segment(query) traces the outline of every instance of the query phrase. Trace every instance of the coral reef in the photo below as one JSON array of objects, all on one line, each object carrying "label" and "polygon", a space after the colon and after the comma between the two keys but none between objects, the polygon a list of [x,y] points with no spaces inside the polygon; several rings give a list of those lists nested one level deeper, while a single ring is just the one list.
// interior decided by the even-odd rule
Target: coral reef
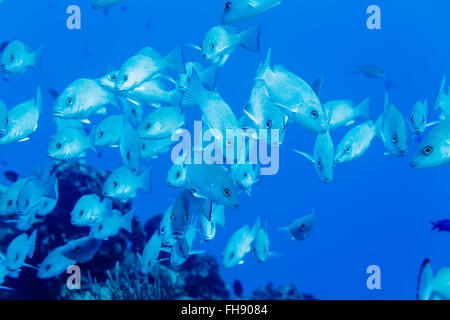
[{"label": "coral reef", "polygon": [[[49,279],[37,279],[35,269],[23,268],[18,279],[8,278],[4,285],[15,289],[12,291],[0,290],[0,299],[61,299],[136,300],[159,299],[229,299],[231,295],[227,286],[221,277],[219,265],[214,257],[209,255],[193,255],[182,266],[174,268],[167,262],[159,263],[154,269],[153,274],[144,275],[139,272],[139,263],[136,253],[141,251],[151,235],[159,228],[161,214],[156,214],[143,225],[136,217],[133,221],[133,233],[122,231],[115,237],[103,242],[94,259],[81,265],[82,279],[81,290],[68,290],[66,283],[69,274]],[[32,265],[38,265],[51,250],[71,240],[86,236],[90,229],[71,226],[70,213],[77,200],[85,194],[95,193],[101,196],[102,187],[108,173],[89,166],[82,162],[66,162],[52,165],[51,172],[56,173],[59,183],[59,200],[53,212],[33,225],[38,231],[37,245],[34,257],[28,262]],[[254,292],[250,299],[311,299],[312,296],[301,294],[294,286],[283,286],[277,289],[270,284]],[[12,239],[19,234],[14,225],[0,222],[4,224],[0,230],[0,251],[4,252]],[[131,210],[131,204],[113,203],[114,208],[124,211]]]}]

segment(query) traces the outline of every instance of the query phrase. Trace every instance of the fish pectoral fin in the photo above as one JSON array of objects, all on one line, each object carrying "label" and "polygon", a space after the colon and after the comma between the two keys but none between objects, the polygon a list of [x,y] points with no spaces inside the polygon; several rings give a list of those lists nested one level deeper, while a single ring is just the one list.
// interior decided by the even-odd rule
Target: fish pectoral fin
[{"label": "fish pectoral fin", "polygon": [[440,121],[433,121],[428,123],[427,122],[426,127],[430,127],[440,123]]},{"label": "fish pectoral fin", "polygon": [[18,141],[20,142],[24,142],[29,140],[31,138],[27,137],[21,140]]},{"label": "fish pectoral fin", "polygon": [[91,123],[89,119],[84,119],[80,121],[82,122],[82,123],[90,125],[88,124],[92,124]]},{"label": "fish pectoral fin", "polygon": [[295,149],[293,149],[293,151],[303,156],[307,159],[313,163],[315,163],[314,157],[310,154],[300,151],[299,151]]},{"label": "fish pectoral fin", "polygon": [[352,120],[347,123],[346,124],[345,126],[350,126],[355,124],[355,120]]}]

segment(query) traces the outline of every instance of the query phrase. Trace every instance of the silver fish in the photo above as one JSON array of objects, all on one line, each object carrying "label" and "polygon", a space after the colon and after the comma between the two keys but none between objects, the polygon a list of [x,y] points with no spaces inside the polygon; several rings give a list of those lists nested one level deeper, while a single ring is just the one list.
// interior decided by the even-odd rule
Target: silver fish
[{"label": "silver fish", "polygon": [[148,115],[145,118],[140,124],[137,130],[139,137],[147,139],[156,139],[168,137],[172,135],[175,130],[184,126],[185,120],[185,115],[179,107],[162,107],[152,112]]},{"label": "silver fish", "polygon": [[206,35],[202,45],[202,57],[221,67],[224,64],[230,54],[235,51],[235,46],[240,46],[248,50],[256,52],[260,52],[260,26],[258,25],[250,28],[240,33],[236,33],[233,28],[224,26],[216,26],[209,30]]},{"label": "silver fish", "polygon": [[309,215],[305,216],[292,222],[288,227],[279,228],[279,230],[289,232],[293,239],[300,241],[302,241],[306,239],[310,234],[315,224],[315,212],[313,211],[314,212]]},{"label": "silver fish", "polygon": [[409,137],[408,138],[407,124],[399,110],[392,104],[389,101],[388,95],[386,93],[385,100],[385,105],[383,114],[380,117],[377,122],[377,130],[384,144],[387,151],[386,154],[393,155],[393,156],[402,157],[406,155],[408,151]]},{"label": "silver fish", "polygon": [[36,98],[27,101],[11,109],[8,113],[6,129],[6,134],[0,138],[0,144],[8,144],[20,141],[25,141],[29,139],[29,135],[36,131],[38,127],[38,123],[42,107],[42,93],[39,86],[36,93]]},{"label": "silver fish", "polygon": [[0,60],[0,70],[12,74],[22,74],[26,72],[29,68],[33,68],[39,70],[41,65],[41,61],[42,47],[33,52],[22,42],[17,40],[14,40],[8,44],[2,53]]},{"label": "silver fish", "polygon": [[314,151],[313,155],[299,151],[295,150],[294,151],[302,155],[313,163],[315,167],[317,173],[320,179],[325,182],[331,182],[333,179],[333,172],[335,165],[335,154],[333,142],[328,131],[327,133],[319,134],[316,140]]},{"label": "silver fish", "polygon": [[222,23],[227,25],[239,23],[255,17],[260,15],[266,12],[282,3],[282,0],[230,0],[226,1],[224,11],[222,17]]},{"label": "silver fish", "polygon": [[146,168],[139,174],[134,173],[127,168],[123,167],[118,168],[112,172],[105,182],[103,189],[104,196],[123,202],[127,202],[131,199],[135,197],[138,189],[141,189],[147,192],[151,192],[151,166]]},{"label": "silver fish", "polygon": [[362,156],[367,150],[370,146],[372,141],[376,134],[376,127],[372,120],[366,122],[351,129],[345,136],[336,148],[335,163],[342,163],[354,160]]},{"label": "silver fish", "polygon": [[230,268],[243,263],[244,256],[251,250],[251,246],[257,234],[261,227],[261,223],[259,217],[252,228],[252,229],[247,225],[244,226],[236,231],[231,237],[227,243],[226,247],[222,253],[222,264],[224,268]]},{"label": "silver fish", "polygon": [[442,166],[450,162],[450,118],[442,121],[438,124],[427,134],[419,145],[417,150],[411,162],[411,166],[414,168],[426,168]]},{"label": "silver fish", "polygon": [[283,67],[279,65],[275,66],[272,71],[270,64],[271,58],[271,49],[269,49],[265,62],[260,65],[256,79],[264,82],[270,100],[278,107],[292,120],[304,127],[319,133],[325,132],[328,127],[328,122],[327,115],[323,109],[321,104],[316,94],[313,90],[306,82]]}]

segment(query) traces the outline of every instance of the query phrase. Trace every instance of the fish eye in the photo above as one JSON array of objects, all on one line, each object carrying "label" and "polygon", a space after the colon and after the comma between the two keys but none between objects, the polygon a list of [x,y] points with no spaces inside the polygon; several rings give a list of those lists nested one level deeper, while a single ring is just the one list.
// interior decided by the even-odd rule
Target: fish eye
[{"label": "fish eye", "polygon": [[126,156],[127,160],[131,160],[130,159],[131,155],[130,157],[130,152],[127,152]]},{"label": "fish eye", "polygon": [[234,258],[235,255],[234,252],[231,252],[230,256],[232,257],[230,258]]},{"label": "fish eye", "polygon": [[350,153],[351,149],[350,145],[349,148],[348,146],[345,150],[346,153]]},{"label": "fish eye", "polygon": [[59,141],[56,145],[56,147],[58,150],[61,149],[62,145]]},{"label": "fish eye", "polygon": [[175,212],[173,211],[170,217],[171,221],[173,221],[175,216]]},{"label": "fish eye", "polygon": [[303,231],[305,229],[305,225],[303,224],[299,227],[299,231]]},{"label": "fish eye", "polygon": [[10,62],[13,62],[15,58],[13,54],[11,54],[10,57]]},{"label": "fish eye", "polygon": [[101,223],[98,227],[98,229],[100,232],[103,228],[103,226]]},{"label": "fish eye", "polygon": [[432,154],[433,150],[433,147],[429,146],[425,146],[427,147],[424,147],[422,151],[424,155],[428,156]]},{"label": "fish eye", "polygon": [[83,216],[84,212],[82,209],[79,213],[80,217]]},{"label": "fish eye", "polygon": [[162,234],[165,233],[165,229],[164,225],[161,229],[161,232]]},{"label": "fish eye", "polygon": [[70,97],[68,97],[67,100],[67,104],[70,105],[73,103],[73,99]]},{"label": "fish eye", "polygon": [[185,222],[188,222],[189,220],[189,214],[187,211],[185,214]]},{"label": "fish eye", "polygon": [[247,172],[244,172],[243,176],[245,177],[243,178],[247,178],[248,174]]},{"label": "fish eye", "polygon": [[79,252],[80,248],[81,247],[77,246],[74,248],[74,251],[75,253]]},{"label": "fish eye", "polygon": [[123,80],[124,82],[128,81],[128,75],[123,75]]},{"label": "fish eye", "polygon": [[178,179],[181,175],[180,171],[177,171],[175,175],[176,175],[176,176]]},{"label": "fish eye", "polygon": [[104,135],[104,131],[100,131],[99,134],[100,137],[103,137]]},{"label": "fish eye", "polygon": [[146,123],[145,125],[145,129],[148,130],[151,128],[151,123]]},{"label": "fish eye", "polygon": [[413,122],[414,122],[414,116],[411,116],[410,121]]},{"label": "fish eye", "polygon": [[7,125],[9,122],[9,120],[7,116],[6,119],[5,124]]},{"label": "fish eye", "polygon": [[118,187],[118,182],[117,181],[113,181],[113,187],[116,188]]},{"label": "fish eye", "polygon": [[230,8],[231,10],[232,4],[229,0],[227,3],[226,1],[225,8],[229,10]]},{"label": "fish eye", "polygon": [[319,117],[319,115],[318,111],[314,110],[312,112],[311,110],[311,115],[314,119],[315,118]]},{"label": "fish eye", "polygon": [[8,199],[7,205],[8,207],[12,206],[13,202],[11,199],[9,201]]},{"label": "fish eye", "polygon": [[45,266],[45,269],[46,271],[50,270],[51,266],[52,265],[48,264]]},{"label": "fish eye", "polygon": [[214,47],[214,43],[211,43],[211,49],[214,49],[215,45]]},{"label": "fish eye", "polygon": [[225,188],[223,193],[226,197],[230,197],[231,195],[231,190],[227,188]]},{"label": "fish eye", "polygon": [[266,123],[266,126],[269,130],[272,126],[272,120],[268,120]]},{"label": "fish eye", "polygon": [[143,143],[141,149],[144,150],[146,149],[146,145],[144,144]]},{"label": "fish eye", "polygon": [[110,75],[110,79],[113,80],[117,79],[116,78],[116,76],[117,75],[114,74]]},{"label": "fish eye", "polygon": [[322,162],[320,158],[317,162],[317,164],[320,168],[322,166]]},{"label": "fish eye", "polygon": [[396,135],[394,135],[392,141],[393,139],[393,143],[397,143],[398,141],[398,136]]}]

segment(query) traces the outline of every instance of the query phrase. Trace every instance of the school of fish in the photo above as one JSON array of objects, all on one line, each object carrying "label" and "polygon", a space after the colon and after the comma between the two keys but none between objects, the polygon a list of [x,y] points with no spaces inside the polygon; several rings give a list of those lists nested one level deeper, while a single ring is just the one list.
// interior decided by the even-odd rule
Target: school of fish
[{"label": "school of fish", "polygon": [[[112,200],[128,202],[138,196],[138,191],[152,192],[152,167],[149,162],[160,155],[169,152],[175,142],[170,138],[185,127],[185,114],[198,107],[201,111],[204,127],[213,130],[215,139],[221,142],[227,129],[242,129],[245,134],[262,129],[278,132],[277,138],[265,137],[268,144],[282,145],[288,124],[300,126],[317,134],[312,152],[292,150],[313,163],[319,179],[326,183],[332,183],[336,166],[362,157],[377,137],[384,144],[386,156],[405,157],[410,153],[411,135],[419,142],[410,162],[411,168],[431,168],[450,163],[450,91],[444,76],[433,110],[441,112],[436,121],[431,120],[428,100],[418,102],[406,118],[386,93],[383,111],[376,118],[372,118],[370,97],[360,102],[346,100],[320,101],[322,79],[311,85],[282,65],[273,65],[271,48],[255,72],[254,85],[248,103],[238,117],[217,90],[216,80],[218,69],[225,68],[228,60],[240,50],[260,52],[260,25],[240,29],[238,24],[260,15],[282,4],[283,0],[232,0],[225,3],[221,24],[208,30],[201,45],[178,45],[170,52],[162,53],[148,46],[138,50],[117,69],[112,68],[94,79],[83,78],[75,79],[56,97],[52,115],[57,129],[48,142],[47,156],[54,161],[77,161],[89,152],[96,153],[102,148],[117,148],[123,165],[115,169],[105,181],[102,194],[85,195],[78,200],[71,213],[71,223],[75,226],[91,228],[89,234],[53,249],[39,266],[28,265],[26,260],[32,258],[39,234],[32,228],[36,219],[43,219],[54,210],[58,199],[58,179],[45,169],[27,178],[21,178],[1,190],[0,215],[8,216],[7,223],[14,223],[21,232],[10,244],[6,252],[0,254],[0,289],[14,290],[2,285],[6,277],[18,277],[23,267],[37,269],[37,278],[47,278],[59,276],[71,265],[93,259],[102,242],[117,235],[122,229],[131,233],[134,210],[122,212],[112,208]],[[174,162],[167,175],[166,184],[179,190],[178,196],[168,204],[158,231],[152,236],[138,257],[142,274],[152,273],[158,263],[167,260],[174,266],[182,265],[191,255],[204,253],[195,249],[195,241],[214,241],[217,226],[225,226],[225,211],[239,207],[241,195],[252,193],[252,188],[261,182],[260,165],[245,162],[230,165],[216,164],[191,164],[185,162],[186,154]],[[31,139],[38,126],[43,107],[41,87],[37,87],[35,95],[11,108],[0,101],[0,144],[18,143]],[[232,234],[222,253],[222,267],[231,268],[243,263],[251,251],[259,263],[279,254],[270,250],[268,225],[259,218],[251,225],[244,225]],[[30,69],[39,70],[43,48],[30,49],[18,39],[3,45],[0,60],[0,71],[7,77],[23,74]],[[449,269],[443,269],[433,276],[430,262],[426,261],[421,270],[418,295],[421,299],[450,298]],[[299,242],[307,239],[315,225],[315,213],[311,212],[280,229]],[[375,79],[384,78],[384,71],[374,66],[356,67],[355,72]],[[92,0],[92,8],[101,9],[124,2],[124,0]],[[185,62],[183,53],[186,48],[198,49],[199,61]],[[333,129],[347,127],[347,134],[336,145],[333,141]],[[169,253],[171,258],[160,258],[161,251]],[[249,133],[248,139],[264,139]]]}]

